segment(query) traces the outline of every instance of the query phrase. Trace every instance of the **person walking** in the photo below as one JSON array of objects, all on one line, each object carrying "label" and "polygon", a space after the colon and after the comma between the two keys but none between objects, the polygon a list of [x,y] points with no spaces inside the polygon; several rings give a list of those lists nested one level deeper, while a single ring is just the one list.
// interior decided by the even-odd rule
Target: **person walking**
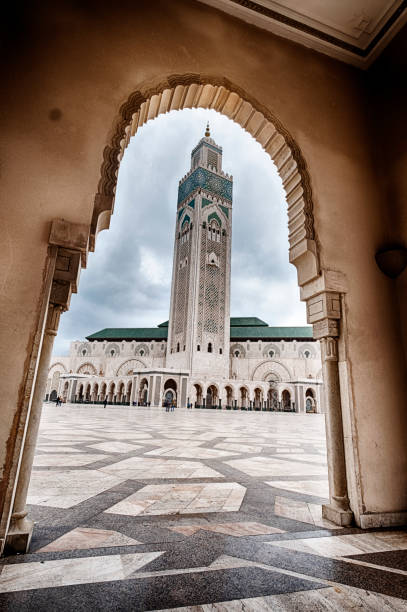
[{"label": "person walking", "polygon": [[106,408],[107,404],[107,398],[106,395],[103,402],[104,408]]}]

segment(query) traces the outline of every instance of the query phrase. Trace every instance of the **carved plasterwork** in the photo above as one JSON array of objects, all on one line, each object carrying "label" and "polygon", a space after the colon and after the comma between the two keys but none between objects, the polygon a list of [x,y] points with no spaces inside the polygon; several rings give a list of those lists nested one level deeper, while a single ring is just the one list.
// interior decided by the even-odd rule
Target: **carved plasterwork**
[{"label": "carved plasterwork", "polygon": [[287,367],[280,362],[276,360],[268,360],[264,361],[255,367],[251,376],[251,379],[254,380],[265,381],[272,373],[276,374],[280,381],[290,381],[292,377],[291,373]]}]

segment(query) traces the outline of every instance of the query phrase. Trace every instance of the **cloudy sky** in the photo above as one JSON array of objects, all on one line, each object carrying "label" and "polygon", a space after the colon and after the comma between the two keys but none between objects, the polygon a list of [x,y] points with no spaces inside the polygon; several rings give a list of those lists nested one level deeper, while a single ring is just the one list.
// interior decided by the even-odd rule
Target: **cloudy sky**
[{"label": "cloudy sky", "polygon": [[206,121],[210,120],[211,136],[223,149],[223,170],[234,176],[231,293],[231,316],[257,316],[272,325],[306,325],[305,305],[300,302],[295,269],[288,261],[288,236],[286,206],[281,181],[272,162],[257,142],[238,125],[214,111],[197,109],[171,113],[163,115],[143,126],[132,140],[121,163],[114,212],[109,230],[98,235],[95,253],[90,253],[87,270],[82,270],[78,294],[73,295],[70,310],[62,315],[54,355],[68,355],[70,341],[79,339],[107,327],[152,327],[168,319],[172,268],[172,260],[178,181],[190,168],[190,152],[204,134]]}]

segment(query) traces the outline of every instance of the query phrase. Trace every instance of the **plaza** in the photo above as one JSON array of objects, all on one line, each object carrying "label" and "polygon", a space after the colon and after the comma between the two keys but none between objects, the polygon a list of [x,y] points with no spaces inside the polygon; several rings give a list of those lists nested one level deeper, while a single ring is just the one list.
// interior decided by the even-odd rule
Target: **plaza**
[{"label": "plaza", "polygon": [[358,528],[341,528],[322,518],[321,507],[329,498],[326,458],[324,414],[216,411],[182,409],[167,413],[163,408],[82,406],[66,404],[60,407],[46,403],[43,412],[28,498],[28,509],[36,524],[29,554],[6,557],[0,577],[0,608],[14,610],[159,610],[180,608],[196,612],[206,610],[344,610],[353,606],[368,610],[400,610],[405,609],[407,533],[396,529],[364,531]]}]

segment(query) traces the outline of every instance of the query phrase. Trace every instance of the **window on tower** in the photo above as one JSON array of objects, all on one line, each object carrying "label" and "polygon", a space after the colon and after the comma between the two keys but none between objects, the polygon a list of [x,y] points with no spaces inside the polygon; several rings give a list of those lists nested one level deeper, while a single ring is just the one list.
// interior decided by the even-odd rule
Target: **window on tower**
[{"label": "window on tower", "polygon": [[180,350],[180,345],[181,344],[177,343],[177,352],[181,351]]},{"label": "window on tower", "polygon": [[200,345],[197,345],[197,351],[200,351]]},{"label": "window on tower", "polygon": [[208,343],[208,352],[211,353],[212,353],[212,343]]},{"label": "window on tower", "polygon": [[218,158],[217,154],[213,151],[212,150],[208,150],[207,157],[208,162],[208,166],[212,166],[216,171],[218,168]]}]

